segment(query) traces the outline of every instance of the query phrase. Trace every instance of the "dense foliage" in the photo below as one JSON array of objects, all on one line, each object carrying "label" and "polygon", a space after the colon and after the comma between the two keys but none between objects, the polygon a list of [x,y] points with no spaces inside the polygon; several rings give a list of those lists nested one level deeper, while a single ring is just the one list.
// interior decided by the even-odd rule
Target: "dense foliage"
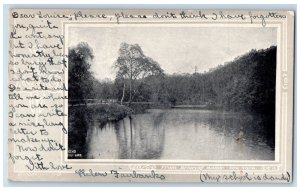
[{"label": "dense foliage", "polygon": [[114,66],[117,70],[117,74],[116,77],[119,82],[123,82],[122,94],[121,103],[123,103],[126,87],[126,81],[129,81],[129,103],[131,104],[133,97],[135,93],[134,85],[135,80],[140,79],[144,79],[145,77],[162,74],[163,72],[158,63],[149,57],[146,56],[141,48],[138,44],[133,44],[121,43],[119,50],[119,55],[117,59],[114,64]]},{"label": "dense foliage", "polygon": [[72,47],[70,47],[68,51],[69,56],[68,57],[69,75],[68,80],[69,98],[70,100],[85,99],[90,98],[94,96],[93,86],[93,82],[96,81],[93,77],[91,72],[90,70],[92,61],[94,57],[92,48],[86,43],[82,42],[77,45],[78,46]]},{"label": "dense foliage", "polygon": [[[252,50],[244,55],[239,57],[232,61],[219,66],[205,73],[184,74],[160,75],[151,76],[137,80],[134,85],[133,101],[140,102],[153,102],[165,105],[192,104],[209,104],[226,110],[237,111],[257,112],[260,113],[275,111],[275,94],[276,72],[276,46],[263,50]],[[111,98],[120,100],[122,96],[123,81],[117,78],[114,82],[108,80],[94,83],[97,91],[97,97],[102,99]],[[129,92],[125,91],[125,100],[129,100]],[[128,80],[124,82],[129,84]]]}]

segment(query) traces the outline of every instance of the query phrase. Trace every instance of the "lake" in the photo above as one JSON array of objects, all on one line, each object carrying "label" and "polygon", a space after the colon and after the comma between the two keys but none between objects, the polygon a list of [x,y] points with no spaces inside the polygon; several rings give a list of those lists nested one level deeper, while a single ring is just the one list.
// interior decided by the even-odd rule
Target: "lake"
[{"label": "lake", "polygon": [[146,113],[133,115],[117,122],[111,122],[104,124],[94,121],[90,124],[86,134],[86,147],[87,151],[86,158],[93,159],[148,159],[183,160],[274,160],[274,148],[268,145],[265,139],[259,132],[262,123],[253,115],[210,110],[176,109],[150,109]]}]

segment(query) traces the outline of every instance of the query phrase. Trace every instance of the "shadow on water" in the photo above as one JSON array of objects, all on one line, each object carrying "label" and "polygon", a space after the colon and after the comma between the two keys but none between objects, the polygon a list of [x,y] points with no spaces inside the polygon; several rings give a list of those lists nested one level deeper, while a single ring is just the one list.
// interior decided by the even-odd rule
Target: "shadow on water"
[{"label": "shadow on water", "polygon": [[[218,113],[213,118],[209,118],[204,122],[208,123],[210,128],[222,134],[227,134],[235,135],[236,138],[238,138],[239,133],[243,133],[243,137],[245,141],[251,143],[249,144],[257,143],[261,145],[266,144],[274,149],[275,145],[275,118],[267,115],[263,115],[255,114],[251,115],[247,114],[241,114],[237,113],[233,114],[228,113]],[[233,115],[235,116],[229,116]]]},{"label": "shadow on water", "polygon": [[[76,153],[80,153],[82,157],[69,154],[69,158],[110,159],[163,159],[206,160],[274,160],[274,145],[272,145],[274,137],[268,138],[272,133],[267,134],[264,130],[272,127],[265,128],[265,125],[272,125],[269,119],[263,116],[207,110],[196,110],[156,109],[148,110],[146,113],[133,115],[116,122],[100,123],[91,115],[83,109],[76,111],[71,111],[73,118],[69,120],[69,150],[76,150]],[[240,141],[236,140],[240,135]]]},{"label": "shadow on water", "polygon": [[86,107],[80,107],[80,109],[74,108],[69,108],[69,116],[70,116],[68,120],[68,158],[86,158],[87,156],[87,142],[86,144],[87,131],[89,127],[89,118],[90,120]]}]

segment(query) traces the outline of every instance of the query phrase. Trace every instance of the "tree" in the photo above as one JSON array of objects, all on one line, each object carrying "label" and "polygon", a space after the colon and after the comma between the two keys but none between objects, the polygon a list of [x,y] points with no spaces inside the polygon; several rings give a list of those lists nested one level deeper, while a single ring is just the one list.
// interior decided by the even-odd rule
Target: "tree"
[{"label": "tree", "polygon": [[133,44],[133,45],[125,43],[121,43],[119,51],[119,55],[117,59],[114,64],[114,67],[118,69],[117,74],[117,79],[123,79],[124,84],[123,89],[123,95],[121,101],[122,104],[124,98],[125,92],[125,83],[126,79],[129,80],[129,104],[131,104],[133,95],[132,96],[133,88],[133,82],[138,79],[142,79],[149,76],[155,75],[159,75],[163,74],[163,70],[161,68],[158,63],[149,57],[145,56],[141,48],[138,44]]},{"label": "tree", "polygon": [[68,80],[69,86],[69,98],[72,99],[85,99],[93,96],[93,83],[94,79],[90,70],[92,61],[94,57],[92,48],[85,42],[81,42],[74,47],[70,47],[68,51],[69,78]]}]

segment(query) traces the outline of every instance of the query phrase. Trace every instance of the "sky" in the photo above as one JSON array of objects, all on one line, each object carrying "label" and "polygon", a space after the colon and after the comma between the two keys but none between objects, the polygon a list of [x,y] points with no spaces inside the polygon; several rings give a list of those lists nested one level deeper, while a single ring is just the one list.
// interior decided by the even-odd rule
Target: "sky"
[{"label": "sky", "polygon": [[118,56],[118,50],[122,42],[133,44],[139,44],[144,52],[146,56],[150,57],[159,63],[161,67],[167,74],[194,73],[196,67],[198,73],[203,72],[232,60],[237,57],[248,52],[252,49],[264,49],[277,44],[277,32],[276,28],[264,27],[199,27],[176,27],[162,26],[152,27],[147,26],[113,27],[84,27],[70,27],[68,32],[69,38],[68,46],[73,46],[81,42],[87,42],[93,49],[95,58],[92,64],[92,71],[95,77],[100,80],[109,79],[114,80],[117,72],[113,67],[114,62]]}]

